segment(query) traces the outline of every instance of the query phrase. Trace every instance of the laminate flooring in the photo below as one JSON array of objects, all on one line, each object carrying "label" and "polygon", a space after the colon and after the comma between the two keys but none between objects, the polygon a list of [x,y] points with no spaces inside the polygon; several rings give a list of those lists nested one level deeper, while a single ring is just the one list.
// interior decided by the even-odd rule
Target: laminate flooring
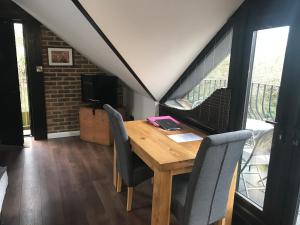
[{"label": "laminate flooring", "polygon": [[110,225],[151,225],[151,211],[152,189],[151,181],[141,184],[134,190],[133,203],[133,212],[126,213],[126,188],[123,187],[123,193],[117,193],[113,187],[112,170],[112,147],[107,147],[82,141],[77,137],[54,139],[46,141],[32,141],[29,148],[16,149],[12,148],[0,150],[0,165],[4,165],[8,166],[9,185],[3,207],[2,218],[3,225],[95,225],[101,224]]}]

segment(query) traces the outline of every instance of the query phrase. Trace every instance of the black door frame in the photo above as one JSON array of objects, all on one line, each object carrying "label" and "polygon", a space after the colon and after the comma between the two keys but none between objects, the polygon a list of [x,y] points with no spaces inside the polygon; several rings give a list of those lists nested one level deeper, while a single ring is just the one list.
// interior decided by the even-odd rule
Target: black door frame
[{"label": "black door frame", "polygon": [[[286,85],[282,87],[282,94],[279,98],[279,102],[281,105],[279,108],[279,116],[277,120],[279,122],[278,139],[281,137],[282,141],[278,140],[277,142],[280,146],[275,153],[275,158],[282,163],[278,164],[271,165],[274,172],[271,178],[272,185],[269,189],[268,199],[270,211],[265,212],[269,219],[269,223],[284,225],[292,225],[298,212],[298,200],[300,188],[300,105],[300,91],[299,87],[300,77],[299,79],[300,67],[299,61],[300,55],[300,4],[299,0],[291,13],[292,24],[290,31],[283,73],[283,78]],[[285,111],[289,114],[286,116],[280,116],[281,115],[280,111]],[[280,177],[281,182],[277,181],[280,179],[273,179],[274,176]],[[279,212],[274,215],[271,211]]]},{"label": "black door frame", "polygon": [[[246,200],[241,196],[236,194],[235,213],[238,217],[242,218],[244,223],[251,224],[258,224],[287,225],[288,217],[283,217],[283,210],[285,207],[286,192],[287,187],[283,185],[288,179],[287,165],[291,162],[291,157],[282,150],[285,149],[278,137],[280,137],[282,132],[286,132],[283,127],[276,127],[273,141],[277,148],[272,150],[272,155],[270,161],[267,189],[265,199],[265,203],[262,211],[257,208],[250,202]],[[247,90],[247,84],[250,79],[249,72],[248,74],[251,58],[251,48],[253,40],[253,32],[257,30],[283,26],[291,26],[293,21],[292,14],[289,10],[283,10],[279,13],[277,9],[270,14],[258,13],[259,10],[250,10],[257,13],[257,15],[251,15],[247,25],[245,21],[244,24],[241,20],[239,29],[244,31],[244,36],[237,40],[242,39],[241,44],[237,44],[236,47],[240,55],[242,56],[239,65],[233,65],[232,68],[237,70],[236,74],[241,74],[241,78],[233,80],[233,87],[235,87],[232,102],[232,111],[230,127],[231,130],[241,129],[245,123],[245,107],[247,100],[249,94]],[[284,98],[284,93],[292,87],[283,85],[280,89],[280,94]],[[278,105],[278,114],[282,114],[279,110],[285,111],[289,108],[285,105]],[[296,2],[290,1],[288,8]],[[248,29],[243,28],[245,24]],[[280,148],[282,153],[278,153]],[[281,83],[287,83],[285,80]]]},{"label": "black door frame", "polygon": [[31,130],[32,134],[36,140],[40,140],[47,139],[47,128],[45,98],[43,72],[37,72],[37,66],[42,66],[42,54],[40,42],[40,32],[41,24],[25,11],[10,0],[0,0],[0,19],[5,19],[12,22],[19,23],[23,24],[24,39],[24,43],[26,51],[26,58],[27,72],[29,99],[30,104],[31,126]]},{"label": "black door frame", "polygon": [[34,20],[30,21],[23,22],[25,46],[26,52],[27,73],[28,79],[28,86],[30,107],[31,123],[31,130],[32,134],[36,140],[40,140],[47,139],[47,134],[46,111],[45,101],[44,82],[43,73],[36,68],[42,66],[42,54],[40,46],[40,38],[41,24]]},{"label": "black door frame", "polygon": [[20,97],[18,70],[16,49],[15,40],[14,27],[13,23],[9,20],[4,19],[0,18],[1,27],[0,36],[1,52],[0,56],[1,60],[1,66],[2,70],[0,82],[0,87],[1,109],[0,113],[1,117],[0,143],[2,145],[11,145],[22,146],[24,141],[23,138],[22,117]]}]

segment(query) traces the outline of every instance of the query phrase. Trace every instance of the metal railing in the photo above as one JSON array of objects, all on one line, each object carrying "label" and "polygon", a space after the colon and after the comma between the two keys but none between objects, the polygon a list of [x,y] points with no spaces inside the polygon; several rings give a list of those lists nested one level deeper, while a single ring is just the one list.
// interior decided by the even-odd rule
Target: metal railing
[{"label": "metal railing", "polygon": [[189,100],[193,105],[193,108],[198,105],[200,104],[212,94],[216,89],[227,87],[227,80],[203,80],[203,81],[192,89],[185,97],[185,99]]},{"label": "metal railing", "polygon": [[[275,120],[277,103],[278,99],[279,89],[280,86],[264,84],[260,83],[251,83],[250,90],[248,108],[248,118],[259,120],[266,120],[273,121]],[[227,80],[204,80],[192,89],[184,98],[193,104],[193,108],[200,104],[211,95],[214,91],[218,89],[227,87]]]},{"label": "metal railing", "polygon": [[264,120],[275,121],[276,111],[279,92],[279,90],[280,86],[275,85],[271,85],[259,83],[252,83],[250,89],[248,108],[248,118],[259,120]]}]

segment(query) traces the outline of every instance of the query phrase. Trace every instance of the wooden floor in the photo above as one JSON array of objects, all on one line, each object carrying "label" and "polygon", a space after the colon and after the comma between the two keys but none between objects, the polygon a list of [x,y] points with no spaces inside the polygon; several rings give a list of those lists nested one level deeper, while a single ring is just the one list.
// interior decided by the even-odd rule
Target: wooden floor
[{"label": "wooden floor", "polygon": [[2,219],[4,225],[94,225],[98,224],[113,225],[133,225],[150,224],[151,210],[152,187],[151,182],[147,182],[139,186],[135,189],[133,201],[133,212],[127,213],[125,209],[126,205],[126,194],[125,190],[121,193],[116,193],[112,183],[112,149],[108,147],[87,143],[82,141],[77,138],[66,138],[62,139],[53,139],[49,141],[32,141],[32,147],[19,150],[12,150],[0,151],[0,165],[8,165],[9,186],[6,198],[4,203]]}]

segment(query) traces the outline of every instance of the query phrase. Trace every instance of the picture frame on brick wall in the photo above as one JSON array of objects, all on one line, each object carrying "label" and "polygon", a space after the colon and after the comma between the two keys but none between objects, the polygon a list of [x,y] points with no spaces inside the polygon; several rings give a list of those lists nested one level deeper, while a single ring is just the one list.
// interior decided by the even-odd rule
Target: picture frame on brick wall
[{"label": "picture frame on brick wall", "polygon": [[73,53],[72,48],[48,48],[48,60],[49,66],[73,66]]}]

